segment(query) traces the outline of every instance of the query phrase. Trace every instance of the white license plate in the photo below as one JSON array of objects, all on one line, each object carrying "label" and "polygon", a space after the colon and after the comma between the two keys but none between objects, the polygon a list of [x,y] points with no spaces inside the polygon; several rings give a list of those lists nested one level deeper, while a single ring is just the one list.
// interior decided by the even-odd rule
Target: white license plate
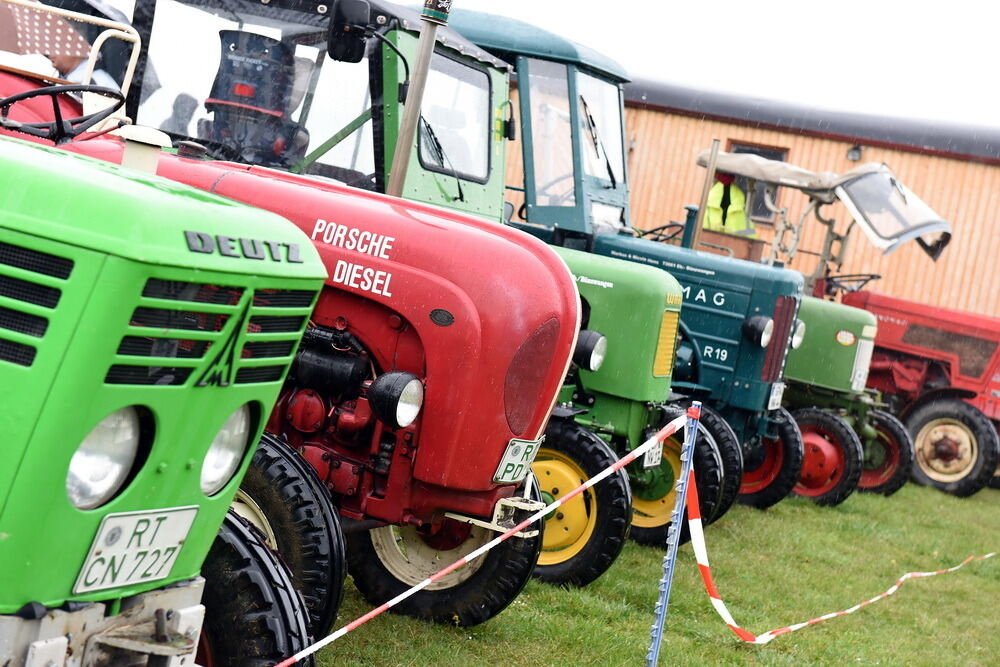
[{"label": "white license plate", "polygon": [[661,464],[662,460],[663,445],[661,444],[654,446],[645,452],[643,459],[643,468],[646,469],[657,467]]},{"label": "white license plate", "polygon": [[510,440],[493,479],[497,483],[505,484],[521,482],[526,476],[544,438],[536,441],[518,439],[514,438]]},{"label": "white license plate", "polygon": [[191,506],[158,510],[108,514],[103,520],[73,589],[76,594],[168,578],[198,511],[197,506]]},{"label": "white license plate", "polygon": [[785,386],[784,382],[777,382],[772,385],[768,403],[768,410],[774,410],[781,407],[782,399]]}]

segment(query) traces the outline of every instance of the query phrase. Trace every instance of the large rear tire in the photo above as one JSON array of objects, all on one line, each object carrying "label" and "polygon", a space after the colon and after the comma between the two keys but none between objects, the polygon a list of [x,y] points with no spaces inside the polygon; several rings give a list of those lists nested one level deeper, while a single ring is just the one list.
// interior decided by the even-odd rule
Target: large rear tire
[{"label": "large rear tire", "polygon": [[864,465],[858,487],[861,492],[879,493],[889,497],[905,485],[910,476],[913,465],[914,453],[914,443],[905,426],[894,416],[882,410],[873,409],[868,412],[868,417],[877,435],[871,441],[863,443]]},{"label": "large rear tire", "polygon": [[762,509],[766,509],[787,497],[797,483],[801,473],[804,450],[802,435],[794,419],[786,409],[782,407],[772,412],[776,430],[775,437],[763,438],[760,446],[744,459],[744,470],[739,499],[740,503]]},{"label": "large rear tire", "polygon": [[[311,641],[307,626],[308,611],[301,597],[294,588],[289,571],[242,518],[229,511],[201,570],[206,582],[202,601],[206,611],[196,663],[208,667],[266,667],[277,663],[307,647]],[[297,664],[313,665],[312,657]]]},{"label": "large rear tire", "polygon": [[[423,535],[413,526],[386,526],[348,534],[348,568],[356,586],[370,604],[379,605],[393,598],[497,536],[493,531],[446,518],[435,535]],[[541,523],[535,523],[526,530],[539,529],[539,534],[526,538],[512,537],[490,551],[399,603],[391,611],[401,614],[449,625],[470,626],[485,622],[505,609],[518,595],[529,579],[538,559],[543,539]],[[539,500],[541,495],[534,491],[528,498]],[[533,478],[528,486],[537,489]]]},{"label": "large rear tire", "polygon": [[844,502],[857,487],[862,471],[864,456],[859,438],[850,425],[839,416],[818,408],[803,408],[792,414],[802,434],[804,446],[802,471],[793,491],[796,495],[806,497],[819,505],[834,506]]},{"label": "large rear tire", "polygon": [[270,547],[279,553],[291,571],[296,588],[302,593],[310,612],[310,629],[317,635],[324,635],[335,621],[341,600],[346,572],[346,550],[338,513],[327,490],[311,466],[283,441],[268,433],[264,433],[233,503],[234,510],[261,531]]},{"label": "large rear tire", "polygon": [[[620,469],[593,487],[576,496],[545,519],[544,538],[534,576],[548,583],[570,586],[584,586],[597,578],[609,568],[621,552],[628,535],[632,509],[632,498],[627,475]],[[532,469],[537,479],[543,498],[548,502],[560,498],[616,462],[618,458],[606,442],[570,419],[552,418],[546,430],[544,444],[537,454]]]},{"label": "large rear tire", "polygon": [[991,421],[975,407],[959,399],[941,398],[931,400],[915,409],[906,419],[906,425],[914,439],[915,457],[912,472],[914,481],[923,485],[929,485],[956,496],[967,497],[977,492],[989,483],[995,472],[1000,451],[1000,441]]},{"label": "large rear tire", "polygon": [[[634,541],[649,546],[666,547],[672,515],[676,500],[676,482],[681,473],[681,454],[683,443],[683,429],[664,441],[660,467],[646,471],[639,460],[628,467],[633,491],[633,507],[631,536]],[[717,445],[706,424],[700,423],[695,450],[694,467],[700,507],[703,517],[715,517],[723,495],[723,462]],[[685,507],[679,539],[681,544],[686,543],[690,538]],[[664,409],[665,417],[663,424],[683,414],[683,410],[669,406]]]}]

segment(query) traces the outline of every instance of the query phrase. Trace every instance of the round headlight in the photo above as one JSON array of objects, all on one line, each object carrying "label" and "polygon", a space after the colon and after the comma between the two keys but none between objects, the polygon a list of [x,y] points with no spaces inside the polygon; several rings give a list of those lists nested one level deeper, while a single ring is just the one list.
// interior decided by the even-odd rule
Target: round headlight
[{"label": "round headlight", "polygon": [[373,410],[380,420],[393,428],[399,428],[409,426],[415,421],[421,410],[424,396],[424,388],[422,382],[413,374],[401,371],[390,371],[376,378],[368,388],[368,398]]},{"label": "round headlight", "polygon": [[215,436],[204,459],[200,479],[200,489],[207,495],[211,496],[219,491],[228,483],[239,466],[248,447],[252,420],[249,405],[245,403],[229,417]]},{"label": "round headlight", "polygon": [[602,365],[606,355],[607,347],[607,339],[601,334],[592,330],[581,330],[579,334],[573,357],[575,363],[589,371],[597,371]]},{"label": "round headlight", "polygon": [[791,341],[791,345],[792,349],[796,349],[800,347],[804,339],[806,331],[806,324],[800,319],[796,319],[794,332]]},{"label": "round headlight", "polygon": [[766,348],[769,344],[773,335],[774,325],[773,320],[769,317],[761,315],[756,315],[745,320],[742,326],[742,331],[747,338],[762,348]]},{"label": "round headlight", "polygon": [[104,504],[117,494],[128,477],[137,456],[140,439],[140,421],[137,411],[132,407],[124,407],[107,416],[91,430],[79,446],[71,459],[66,480],[67,495],[75,507],[85,510],[93,509]]}]

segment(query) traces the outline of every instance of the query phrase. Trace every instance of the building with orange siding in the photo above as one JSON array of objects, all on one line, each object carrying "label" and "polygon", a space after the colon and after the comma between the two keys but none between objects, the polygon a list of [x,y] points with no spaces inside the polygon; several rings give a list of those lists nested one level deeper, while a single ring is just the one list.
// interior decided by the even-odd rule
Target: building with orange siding
[{"label": "building with orange siding", "polygon": [[[849,251],[839,273],[877,273],[884,277],[869,288],[913,300],[994,315],[1000,311],[1000,130],[837,112],[825,112],[791,104],[720,94],[639,80],[626,86],[626,128],[632,224],[644,229],[683,219],[685,204],[698,204],[706,170],[695,165],[695,157],[719,138],[722,150],[731,150],[735,143],[779,151],[787,162],[815,171],[845,172],[869,160],[887,163],[897,176],[953,226],[953,240],[935,263],[913,242],[883,257],[857,229],[851,234]],[[778,205],[789,208],[790,219],[797,220],[807,202],[803,194],[786,188],[779,191]],[[819,250],[825,228],[813,221],[805,229],[800,247],[806,251]],[[824,208],[825,216],[836,215],[841,232],[851,220],[840,204]],[[816,257],[801,252],[791,266],[809,273],[815,265]],[[520,171],[520,150],[510,150],[509,183],[516,182]],[[761,237],[769,240],[771,229],[765,221],[756,224]],[[854,146],[861,149],[861,161],[852,161],[847,155]]]}]

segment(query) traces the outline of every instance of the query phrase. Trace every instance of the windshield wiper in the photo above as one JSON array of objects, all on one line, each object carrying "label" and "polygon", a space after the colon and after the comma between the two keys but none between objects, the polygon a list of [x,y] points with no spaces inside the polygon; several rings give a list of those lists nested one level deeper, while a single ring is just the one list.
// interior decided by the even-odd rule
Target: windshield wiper
[{"label": "windshield wiper", "polygon": [[587,126],[595,149],[599,154],[603,154],[606,168],[611,184],[611,189],[616,189],[617,183],[609,157],[599,133],[594,119],[589,106],[582,93],[579,97],[584,109],[587,121]]},{"label": "windshield wiper", "polygon": [[458,173],[450,159],[447,156],[441,143],[429,122],[421,114],[420,119],[433,149],[437,160],[443,169],[450,169],[452,174],[456,180],[458,194],[455,200],[463,202],[465,201],[460,179]]},{"label": "windshield wiper", "polygon": [[890,176],[890,181],[891,185],[895,188],[902,200],[904,205],[908,205],[907,198],[901,186],[895,178]]}]

